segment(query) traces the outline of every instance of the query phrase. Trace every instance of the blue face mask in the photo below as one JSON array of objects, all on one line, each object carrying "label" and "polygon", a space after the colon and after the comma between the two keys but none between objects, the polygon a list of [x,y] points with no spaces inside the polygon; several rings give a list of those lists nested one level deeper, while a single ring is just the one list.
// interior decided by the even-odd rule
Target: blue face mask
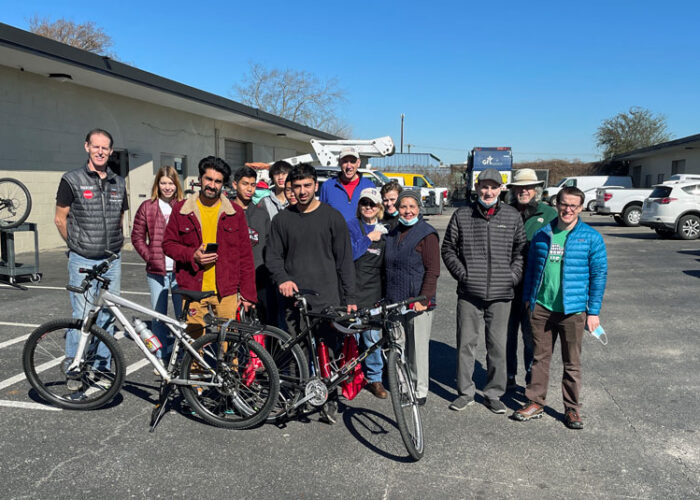
[{"label": "blue face mask", "polygon": [[495,199],[492,203],[488,204],[480,198],[478,198],[479,203],[484,207],[486,208],[490,208],[494,206],[498,202],[498,198]]},{"label": "blue face mask", "polygon": [[398,219],[401,224],[405,226],[409,226],[409,227],[414,225],[418,222],[419,218],[417,217],[416,217],[409,221],[405,220],[403,217],[399,217],[399,219]]},{"label": "blue face mask", "polygon": [[388,214],[393,217],[397,216],[399,212],[398,211],[398,210],[393,211],[395,212]]}]

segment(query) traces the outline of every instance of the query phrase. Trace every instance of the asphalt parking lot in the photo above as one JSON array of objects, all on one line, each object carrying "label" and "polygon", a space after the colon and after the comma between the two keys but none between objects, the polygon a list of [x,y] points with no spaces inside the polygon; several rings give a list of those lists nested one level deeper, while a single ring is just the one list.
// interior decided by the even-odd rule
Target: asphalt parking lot
[{"label": "asphalt parking lot", "polygon": [[[698,319],[700,283],[700,241],[661,240],[648,228],[621,228],[605,216],[582,216],[606,237],[610,271],[601,319],[611,341],[606,347],[588,335],[583,344],[583,431],[570,431],[564,426],[560,387],[561,365],[558,350],[554,357],[547,415],[538,421],[520,423],[492,413],[480,403],[459,414],[447,408],[454,396],[456,284],[443,267],[431,343],[431,387],[423,415],[426,437],[426,454],[418,464],[407,460],[389,400],[376,400],[366,391],[344,405],[338,425],[321,424],[315,415],[306,421],[294,421],[281,428],[269,425],[246,431],[224,431],[172,410],[152,435],[147,428],[157,392],[156,380],[148,367],[131,372],[120,396],[106,408],[89,412],[60,411],[42,404],[23,377],[21,362],[22,339],[39,323],[70,315],[65,256],[58,250],[41,254],[42,281],[23,292],[0,284],[0,481],[3,498],[132,498],[190,497],[265,498],[487,498],[688,498],[700,496],[700,350]],[[148,303],[144,266],[135,252],[124,252],[122,290],[129,298]],[[482,338],[475,375],[478,388],[485,382],[485,354]],[[525,401],[521,390],[504,398],[510,413]],[[121,341],[129,365],[139,360],[134,346]],[[429,218],[442,235],[450,214]]]}]

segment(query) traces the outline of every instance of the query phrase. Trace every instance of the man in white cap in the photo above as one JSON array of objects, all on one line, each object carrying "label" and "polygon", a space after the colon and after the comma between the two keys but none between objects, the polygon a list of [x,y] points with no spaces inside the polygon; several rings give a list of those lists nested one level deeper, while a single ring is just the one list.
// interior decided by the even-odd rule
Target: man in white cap
[{"label": "man in white cap", "polygon": [[526,241],[522,220],[517,210],[498,199],[502,189],[502,176],[497,170],[489,168],[480,173],[476,185],[478,199],[459,209],[454,213],[447,227],[442,246],[442,258],[449,272],[457,281],[457,397],[450,406],[451,410],[462,411],[474,403],[475,387],[473,376],[478,335],[482,330],[485,334],[487,373],[487,382],[483,392],[485,406],[495,414],[505,414],[506,408],[500,399],[505,392],[507,379],[506,354],[507,324],[515,285],[520,282],[523,271],[523,251]]},{"label": "man in white cap", "polygon": [[[538,202],[537,188],[545,182],[539,179],[533,169],[523,168],[514,171],[513,180],[509,185],[513,198],[511,205],[521,214],[528,243],[524,251],[526,256],[529,244],[536,231],[557,217],[557,213],[555,209],[546,203]],[[521,329],[523,340],[523,360],[525,371],[525,384],[530,382],[533,359],[533,348],[532,333],[527,313],[523,301],[523,281],[515,287],[515,295],[513,300],[508,324],[507,353],[507,389],[512,390],[516,388],[518,333]]]},{"label": "man in white cap", "polygon": [[320,201],[326,203],[341,212],[346,221],[356,217],[357,208],[360,197],[360,193],[367,188],[374,188],[375,186],[371,180],[362,177],[358,172],[361,163],[360,156],[356,148],[352,147],[345,147],[341,149],[338,157],[338,161],[341,171],[338,177],[330,179],[322,185],[319,196]]}]

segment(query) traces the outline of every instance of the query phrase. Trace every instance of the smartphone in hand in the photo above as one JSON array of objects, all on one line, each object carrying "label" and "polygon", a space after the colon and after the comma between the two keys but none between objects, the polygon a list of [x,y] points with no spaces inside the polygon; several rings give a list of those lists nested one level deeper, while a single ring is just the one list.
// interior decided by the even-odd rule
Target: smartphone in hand
[{"label": "smartphone in hand", "polygon": [[218,249],[218,244],[216,243],[208,243],[205,248],[204,253],[216,253]]}]

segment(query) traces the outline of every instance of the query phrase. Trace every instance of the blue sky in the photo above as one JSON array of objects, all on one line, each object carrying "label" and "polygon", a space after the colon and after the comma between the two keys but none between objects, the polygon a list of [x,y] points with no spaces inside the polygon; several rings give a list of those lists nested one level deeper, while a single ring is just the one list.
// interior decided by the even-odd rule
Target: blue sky
[{"label": "blue sky", "polygon": [[138,68],[230,98],[232,86],[240,81],[251,61],[272,67],[306,70],[322,78],[338,77],[349,101],[339,109],[358,139],[391,135],[399,148],[401,112],[405,114],[405,144],[413,144],[411,152],[431,152],[447,163],[463,162],[473,146],[512,146],[515,161],[557,158],[596,160],[599,156],[593,135],[601,121],[633,106],[641,106],[665,115],[673,138],[700,133],[699,4],[679,1],[497,2],[444,1],[362,2],[241,2],[235,1],[187,2],[137,2],[31,1],[19,2],[0,0],[0,21],[26,30],[31,15],[68,18],[78,22],[93,20],[113,37],[115,53]]}]

